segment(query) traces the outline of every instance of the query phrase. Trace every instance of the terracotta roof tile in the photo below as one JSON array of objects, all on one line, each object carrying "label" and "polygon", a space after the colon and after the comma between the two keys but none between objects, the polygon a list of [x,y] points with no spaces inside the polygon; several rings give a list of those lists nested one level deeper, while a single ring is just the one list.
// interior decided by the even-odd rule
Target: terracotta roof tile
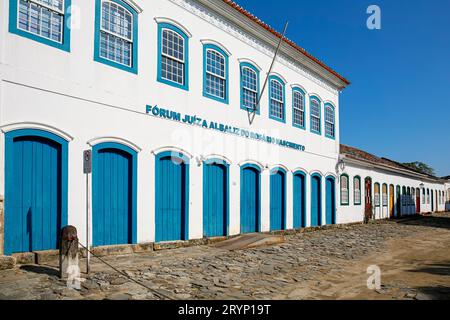
[{"label": "terracotta roof tile", "polygon": [[425,174],[421,172],[414,170],[407,166],[393,160],[388,159],[383,157],[379,157],[362,150],[342,144],[340,146],[340,153],[345,155],[350,158],[357,160],[368,162],[373,164],[384,165],[397,169],[410,171],[412,173],[416,173],[424,175],[434,179],[439,179],[437,177]]},{"label": "terracotta roof tile", "polygon": [[[222,0],[227,4],[253,21],[277,37],[281,39],[283,35],[267,24],[255,16],[233,1],[231,0]],[[351,84],[348,80],[326,65],[321,61],[313,56],[304,49],[299,46],[292,41],[284,37],[285,44],[286,43],[295,49],[303,54],[310,59],[315,62],[342,81],[347,85]]]}]

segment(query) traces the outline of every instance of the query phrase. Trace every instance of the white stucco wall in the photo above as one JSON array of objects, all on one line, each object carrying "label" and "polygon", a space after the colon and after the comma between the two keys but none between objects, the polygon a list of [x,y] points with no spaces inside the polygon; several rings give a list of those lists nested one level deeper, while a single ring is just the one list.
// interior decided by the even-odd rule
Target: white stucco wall
[{"label": "white stucco wall", "polygon": [[[155,153],[162,148],[175,147],[192,156],[190,168],[189,239],[198,239],[203,237],[202,212],[202,167],[196,160],[219,155],[230,160],[230,234],[240,234],[240,165],[250,162],[260,163],[264,167],[261,184],[262,231],[268,231],[270,226],[270,169],[282,165],[288,169],[287,184],[287,229],[293,226],[293,199],[292,172],[301,170],[307,173],[306,190],[311,190],[311,174],[318,172],[324,177],[331,175],[337,177],[335,170],[339,151],[339,93],[316,76],[287,61],[282,56],[276,63],[273,71],[286,79],[286,124],[268,118],[268,90],[262,96],[261,113],[250,127],[247,112],[240,110],[240,90],[239,59],[251,59],[261,68],[261,87],[269,68],[274,51],[242,32],[198,6],[190,11],[167,0],[141,1],[143,11],[139,16],[139,71],[136,75],[94,61],[94,1],[71,0],[80,9],[79,28],[72,30],[70,53],[12,34],[8,32],[8,1],[0,1],[0,126],[4,132],[20,128],[40,128],[71,137],[69,145],[68,209],[70,223],[78,228],[80,239],[84,241],[86,233],[85,220],[86,187],[82,167],[82,151],[92,148],[88,141],[107,137],[107,140],[128,141],[141,149],[138,155],[138,179],[137,226],[138,242],[149,242],[155,240],[155,169]],[[157,82],[157,17],[171,18],[193,34],[189,42],[189,91],[185,91]],[[202,118],[265,134],[304,145],[307,149],[303,152],[165,120],[146,115],[146,105],[155,105],[185,114],[196,115]],[[212,39],[222,44],[231,54],[229,61],[229,105],[203,97],[203,49],[201,40]],[[340,206],[338,187],[336,187],[337,223],[363,221],[364,206],[352,206],[353,175],[371,176],[374,182],[418,187],[420,181],[356,167],[346,167],[350,178],[350,206]],[[336,108],[336,140],[310,133],[309,102],[308,95],[317,95],[325,102],[331,102]],[[306,91],[306,131],[292,127],[292,101],[291,86],[295,84],[301,85]],[[4,152],[0,152],[0,195],[4,195]],[[310,225],[310,197],[308,192],[306,199],[307,226]],[[3,132],[0,136],[0,150],[6,150]],[[325,196],[322,196],[322,221],[325,221]],[[425,183],[426,187],[437,191],[439,186]],[[421,205],[424,211],[430,211],[430,205]],[[322,104],[322,134],[324,130],[323,109]],[[322,193],[325,189],[325,179],[322,179]]]},{"label": "white stucco wall", "polygon": [[[430,203],[425,196],[425,203],[422,195],[423,189],[438,192],[444,192],[446,187],[441,183],[435,183],[425,180],[377,168],[351,163],[347,163],[344,170],[340,175],[345,174],[349,175],[349,205],[342,205],[340,198],[340,178],[337,190],[338,208],[337,223],[343,223],[356,222],[364,220],[365,202],[365,178],[369,176],[372,180],[372,200],[374,217],[377,219],[389,218],[389,213],[390,185],[394,185],[394,214],[398,218],[397,201],[397,186],[400,186],[401,193],[403,187],[417,188],[421,189],[420,204],[420,212],[416,211],[416,198],[413,199],[414,204],[408,205],[406,201],[401,207],[401,216],[413,215],[417,213],[427,213],[432,212],[431,195],[430,196]],[[361,205],[355,205],[354,198],[354,190],[353,179],[357,176],[361,177],[361,186],[362,190],[361,199]],[[374,189],[375,183],[380,183],[380,206],[375,208],[374,201]],[[382,188],[383,184],[387,184],[388,188],[388,207],[382,206]],[[433,212],[445,211],[445,204],[434,197],[435,203]]]},{"label": "white stucco wall", "polygon": [[[8,1],[1,1],[0,20],[1,25],[0,50],[1,85],[0,124],[4,131],[20,128],[43,128],[65,133],[74,138],[69,144],[69,223],[78,227],[80,239],[85,239],[85,177],[82,170],[82,151],[91,148],[87,141],[104,137],[113,137],[127,140],[139,147],[138,162],[138,242],[154,241],[154,176],[155,156],[152,151],[174,146],[192,155],[190,170],[189,235],[191,239],[202,238],[202,167],[197,165],[196,158],[206,158],[211,155],[220,155],[230,160],[230,234],[240,233],[239,204],[240,164],[250,161],[260,162],[265,168],[262,177],[262,230],[269,231],[269,169],[282,164],[290,170],[287,179],[287,227],[292,229],[292,172],[300,168],[307,173],[318,171],[324,176],[333,172],[338,155],[339,145],[339,101],[337,92],[310,75],[305,75],[281,60],[275,64],[273,71],[286,78],[286,125],[272,120],[268,117],[268,89],[264,93],[261,104],[261,114],[250,127],[247,112],[240,110],[240,90],[239,59],[250,59],[261,67],[261,87],[269,68],[273,56],[259,43],[248,44],[234,35],[217,20],[215,25],[167,0],[154,0],[142,3],[143,12],[139,16],[139,74],[135,75],[94,61],[94,1],[73,0],[72,4],[79,7],[81,13],[79,28],[72,30],[70,53],[12,34],[8,32]],[[189,46],[189,92],[157,82],[157,17],[167,17],[184,26],[192,35]],[[292,127],[291,88],[293,84],[300,84],[308,93],[318,95],[323,102],[330,101],[336,108],[336,140],[310,133],[308,111],[306,115],[307,131]],[[156,105],[186,114],[197,115],[202,118],[266,134],[306,146],[304,152],[258,142],[152,117],[145,114],[146,105]],[[203,97],[203,50],[202,43],[203,39],[214,39],[230,51],[229,70],[230,101],[228,105]],[[4,194],[4,157],[0,154],[0,194]],[[0,139],[0,149],[5,150],[3,133]],[[307,95],[305,109],[309,111],[309,100]],[[309,218],[309,198],[306,207]],[[325,190],[325,179],[321,190]],[[322,117],[322,133],[324,128]]]}]

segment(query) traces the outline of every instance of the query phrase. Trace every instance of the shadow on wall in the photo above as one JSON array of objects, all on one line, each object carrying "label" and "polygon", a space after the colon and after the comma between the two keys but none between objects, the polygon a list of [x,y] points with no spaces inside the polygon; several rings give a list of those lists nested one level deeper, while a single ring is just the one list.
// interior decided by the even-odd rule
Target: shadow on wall
[{"label": "shadow on wall", "polygon": [[418,226],[422,226],[436,228],[450,229],[450,217],[441,217],[429,216],[426,216],[415,219],[407,220],[403,221],[399,219],[397,223],[400,224]]}]

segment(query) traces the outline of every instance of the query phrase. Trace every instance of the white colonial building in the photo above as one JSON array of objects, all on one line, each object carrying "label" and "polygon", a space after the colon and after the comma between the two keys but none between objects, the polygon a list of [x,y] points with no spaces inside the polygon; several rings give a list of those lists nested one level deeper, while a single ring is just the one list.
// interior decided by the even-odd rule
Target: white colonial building
[{"label": "white colonial building", "polygon": [[[375,218],[441,210],[446,206],[436,201],[445,188],[442,181],[396,167],[355,159],[345,152],[340,156],[339,118],[339,93],[349,84],[347,80],[289,40],[284,39],[274,67],[270,68],[281,35],[229,0],[160,0],[144,1],[122,0],[2,0],[0,10],[0,193],[5,198],[0,247],[0,254],[56,249],[60,228],[68,224],[77,226],[82,244],[89,231],[92,246],[178,241],[298,228],[364,220],[364,180],[371,177]],[[92,151],[92,173],[85,175],[84,151]],[[385,196],[392,198],[393,192],[384,193],[384,184],[395,187],[394,204],[385,205]],[[426,192],[420,207],[413,205],[415,191]],[[359,194],[354,187],[359,176]]]}]

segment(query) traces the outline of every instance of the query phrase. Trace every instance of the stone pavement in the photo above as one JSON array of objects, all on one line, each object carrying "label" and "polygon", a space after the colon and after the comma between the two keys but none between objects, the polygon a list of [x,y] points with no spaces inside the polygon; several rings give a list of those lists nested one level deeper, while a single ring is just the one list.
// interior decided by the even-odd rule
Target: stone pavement
[{"label": "stone pavement", "polygon": [[[223,250],[212,246],[204,246],[184,248],[127,256],[107,257],[107,261],[133,278],[149,287],[151,291],[128,280],[93,258],[92,274],[82,283],[80,290],[68,289],[65,282],[58,280],[56,265],[42,266],[31,265],[9,270],[0,271],[0,299],[24,299],[67,300],[78,299],[147,300],[160,299],[162,295],[177,299],[307,299],[324,298],[317,289],[323,284],[326,277],[342,274],[345,268],[357,265],[358,261],[370,255],[379,255],[386,254],[389,241],[400,242],[407,238],[422,237],[430,238],[439,230],[441,236],[450,238],[450,212],[413,220],[385,221],[372,223],[368,225],[355,225],[296,234],[287,236],[286,243],[276,246],[238,251]],[[406,288],[397,288],[394,299],[417,299],[433,297],[402,284]],[[441,291],[445,298],[450,298],[450,293],[445,287]],[[395,285],[382,287],[384,293]],[[360,273],[365,274],[367,269],[362,268]],[[450,278],[444,273],[445,282]],[[330,294],[329,298],[340,298]]]}]

